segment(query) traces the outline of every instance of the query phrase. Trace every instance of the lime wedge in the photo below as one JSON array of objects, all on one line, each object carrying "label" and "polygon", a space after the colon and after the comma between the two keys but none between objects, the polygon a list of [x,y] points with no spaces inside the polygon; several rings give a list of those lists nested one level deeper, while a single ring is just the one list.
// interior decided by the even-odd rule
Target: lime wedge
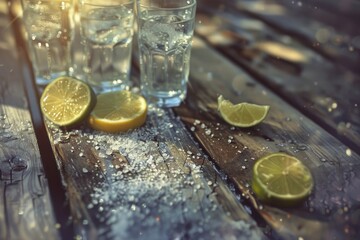
[{"label": "lime wedge", "polygon": [[41,96],[40,103],[41,110],[47,119],[59,126],[73,126],[83,121],[89,114],[96,102],[96,97],[90,86],[79,80],[69,77],[60,77],[51,82],[44,90]]},{"label": "lime wedge", "polygon": [[243,102],[236,105],[225,99],[220,95],[218,98],[218,109],[223,119],[230,124],[234,126],[241,127],[250,127],[258,124],[264,120],[268,113],[270,107],[266,105],[259,105]]},{"label": "lime wedge", "polygon": [[144,124],[146,120],[147,112],[147,103],[145,99],[141,96],[133,93],[129,91],[118,91],[101,94],[97,96],[97,103],[90,116],[89,121],[90,124],[94,129],[107,132],[118,132],[125,131],[139,127]]},{"label": "lime wedge", "polygon": [[311,193],[313,186],[313,179],[309,170],[301,161],[294,157],[283,153],[273,153],[258,160],[253,167],[252,188],[257,197],[261,200],[272,205],[287,207],[290,206],[294,206],[300,203]]}]

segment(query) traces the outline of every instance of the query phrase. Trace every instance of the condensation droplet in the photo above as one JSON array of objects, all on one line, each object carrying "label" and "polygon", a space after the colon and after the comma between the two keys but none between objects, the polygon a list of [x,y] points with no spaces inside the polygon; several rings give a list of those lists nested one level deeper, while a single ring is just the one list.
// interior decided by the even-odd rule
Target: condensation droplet
[{"label": "condensation droplet", "polygon": [[296,149],[300,151],[304,151],[308,150],[308,147],[306,145],[302,144],[301,145],[297,145]]}]

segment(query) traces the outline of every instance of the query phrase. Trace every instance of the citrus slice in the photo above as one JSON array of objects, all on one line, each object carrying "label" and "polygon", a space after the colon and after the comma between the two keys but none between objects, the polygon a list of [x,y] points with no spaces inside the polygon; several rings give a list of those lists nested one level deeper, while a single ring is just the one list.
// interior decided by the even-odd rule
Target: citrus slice
[{"label": "citrus slice", "polygon": [[313,179],[309,170],[301,161],[294,157],[283,153],[273,153],[258,160],[255,164],[253,168],[252,188],[254,192],[259,199],[272,205],[288,207],[296,205],[300,203],[310,194],[313,187]]},{"label": "citrus slice", "polygon": [[129,91],[117,91],[105,93],[101,94],[97,96],[97,103],[90,116],[89,122],[92,127],[97,130],[114,133],[115,132],[125,131],[136,128],[140,126],[145,123],[147,112],[147,104],[145,99],[141,96],[133,93]]},{"label": "citrus slice", "polygon": [[218,98],[218,109],[223,119],[230,124],[235,126],[242,127],[250,127],[258,124],[264,120],[268,113],[270,106],[264,105],[258,105],[244,102],[238,104],[234,104],[227,100],[226,100],[220,95]]},{"label": "citrus slice", "polygon": [[47,119],[59,126],[72,126],[77,124],[84,120],[89,114],[96,103],[96,97],[90,86],[83,82],[74,78],[63,76],[52,81],[44,90],[41,96],[40,101],[41,110]]}]

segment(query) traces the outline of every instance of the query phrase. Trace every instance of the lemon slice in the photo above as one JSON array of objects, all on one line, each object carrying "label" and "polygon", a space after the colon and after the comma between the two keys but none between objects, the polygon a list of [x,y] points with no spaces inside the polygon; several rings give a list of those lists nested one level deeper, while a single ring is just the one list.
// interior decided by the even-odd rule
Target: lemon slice
[{"label": "lemon slice", "polygon": [[44,90],[40,99],[40,106],[45,117],[58,126],[72,126],[77,124],[84,120],[89,114],[96,103],[96,97],[90,86],[79,80],[69,77],[63,76],[52,81]]},{"label": "lemon slice", "polygon": [[141,96],[133,93],[129,91],[117,91],[105,93],[98,95],[97,99],[97,103],[90,116],[89,121],[91,127],[97,130],[114,133],[115,132],[125,131],[136,128],[144,124],[146,119],[147,111],[147,104],[145,99]]},{"label": "lemon slice", "polygon": [[255,164],[253,168],[252,188],[254,192],[259,199],[272,205],[288,207],[296,205],[300,203],[311,193],[313,186],[313,179],[309,170],[301,161],[294,157],[283,153],[273,153],[258,160]]},{"label": "lemon slice", "polygon": [[259,105],[243,102],[236,105],[225,99],[220,95],[218,98],[218,109],[223,119],[230,124],[235,126],[242,127],[250,127],[255,125],[263,121],[267,115],[269,110],[270,106],[264,105]]}]

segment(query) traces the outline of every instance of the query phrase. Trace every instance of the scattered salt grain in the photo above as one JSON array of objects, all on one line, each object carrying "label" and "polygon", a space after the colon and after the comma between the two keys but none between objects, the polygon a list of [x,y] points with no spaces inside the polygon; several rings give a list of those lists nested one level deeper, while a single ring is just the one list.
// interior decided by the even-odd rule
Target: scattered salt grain
[{"label": "scattered salt grain", "polygon": [[194,125],[197,125],[201,123],[199,120],[195,120],[194,123]]},{"label": "scattered salt grain", "polygon": [[[105,169],[104,173],[96,174],[97,179],[101,179],[91,194],[90,204],[86,205],[88,209],[97,209],[99,216],[98,220],[111,227],[110,233],[106,237],[110,239],[129,239],[139,235],[139,228],[142,236],[151,236],[151,239],[177,238],[183,236],[193,239],[222,239],[222,229],[229,229],[227,237],[241,239],[261,239],[261,235],[253,230],[253,225],[243,221],[234,221],[224,214],[224,209],[218,207],[215,198],[208,197],[212,192],[217,183],[203,177],[202,166],[194,164],[191,159],[199,158],[208,159],[202,153],[189,147],[180,145],[178,140],[173,137],[176,130],[179,134],[183,134],[185,128],[179,119],[166,110],[153,107],[149,107],[148,119],[146,123],[147,127],[119,134],[107,134],[99,132],[95,135],[79,131],[78,134],[85,136],[90,139],[99,156],[102,160],[93,165],[97,168]],[[116,150],[120,153],[127,163],[116,164],[112,161],[118,160],[113,154]],[[205,124],[196,119],[190,131],[198,125],[205,130]],[[81,172],[88,173],[88,169],[84,167]],[[80,151],[79,156],[83,157],[84,153]],[[212,130],[206,129],[210,135]],[[199,214],[200,211],[207,214]]]}]

